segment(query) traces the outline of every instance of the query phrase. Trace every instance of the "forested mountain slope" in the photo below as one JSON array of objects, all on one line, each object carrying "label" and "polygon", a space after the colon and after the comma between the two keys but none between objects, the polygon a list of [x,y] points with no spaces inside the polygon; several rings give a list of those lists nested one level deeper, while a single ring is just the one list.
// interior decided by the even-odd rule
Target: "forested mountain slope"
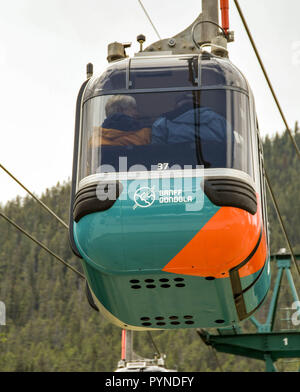
[{"label": "forested mountain slope", "polygon": [[[7,314],[7,326],[0,326],[0,371],[114,371],[120,356],[121,330],[107,322],[101,315],[90,308],[86,300],[84,282],[77,276],[0,218],[0,300],[6,304]],[[272,139],[266,138],[264,145],[265,163],[267,169],[295,250],[300,254],[300,210],[299,195],[300,185],[299,170],[300,166],[287,133]],[[1,207],[2,211],[21,226],[78,269],[82,270],[80,263],[70,250],[67,231],[30,198],[22,199],[18,198]],[[167,354],[167,366],[182,371],[217,371],[218,367],[215,357],[210,348],[204,345],[193,329],[173,331],[155,331],[153,336],[160,350]],[[42,200],[68,223],[70,184],[58,185],[43,194]],[[223,371],[264,371],[264,364],[258,361],[250,360],[218,354]],[[276,251],[286,245],[276,220],[276,214],[270,204],[269,211],[272,251]],[[154,352],[146,333],[135,333],[135,351],[141,355],[152,357]],[[297,142],[300,146],[300,135],[296,134]]]}]

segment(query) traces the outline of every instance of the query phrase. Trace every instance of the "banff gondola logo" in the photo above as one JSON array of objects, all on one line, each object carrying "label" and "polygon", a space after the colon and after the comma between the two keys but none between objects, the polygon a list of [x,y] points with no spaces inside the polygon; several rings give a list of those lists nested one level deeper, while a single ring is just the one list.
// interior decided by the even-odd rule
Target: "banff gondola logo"
[{"label": "banff gondola logo", "polygon": [[145,208],[149,207],[154,203],[155,199],[155,191],[153,186],[153,188],[147,187],[141,187],[135,191],[134,198],[135,206],[134,204],[134,209],[138,207]]},{"label": "banff gondola logo", "polygon": [[[182,189],[166,189],[164,190],[159,190],[157,193],[158,197],[157,199],[160,204],[164,204],[193,203],[193,196],[189,195],[185,196]],[[134,200],[135,203],[132,209],[136,209],[137,207],[146,208],[152,206],[156,199],[155,187],[149,187],[141,187],[136,190],[134,194]]]}]

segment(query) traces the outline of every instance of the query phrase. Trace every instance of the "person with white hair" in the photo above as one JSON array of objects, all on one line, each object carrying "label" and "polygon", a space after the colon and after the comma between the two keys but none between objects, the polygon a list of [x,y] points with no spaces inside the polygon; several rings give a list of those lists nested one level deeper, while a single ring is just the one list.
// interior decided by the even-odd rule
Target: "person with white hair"
[{"label": "person with white hair", "polygon": [[106,104],[105,108],[106,116],[108,117],[115,114],[116,113],[122,113],[135,118],[137,117],[137,106],[135,98],[131,96],[125,95],[115,95],[115,96],[110,97]]},{"label": "person with white hair", "polygon": [[143,126],[141,122],[138,118],[138,114],[136,101],[134,97],[126,95],[116,95],[109,98],[105,107],[106,118],[101,126],[94,128],[94,133],[90,141],[90,142],[93,147],[109,145],[121,146],[132,145],[142,145],[149,144],[151,140],[151,129]]}]

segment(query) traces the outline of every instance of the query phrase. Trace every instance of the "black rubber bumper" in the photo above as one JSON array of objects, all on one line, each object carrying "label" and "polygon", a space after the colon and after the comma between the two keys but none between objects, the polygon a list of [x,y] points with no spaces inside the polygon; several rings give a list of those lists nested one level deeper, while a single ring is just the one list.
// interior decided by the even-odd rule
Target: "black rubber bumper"
[{"label": "black rubber bumper", "polygon": [[206,195],[210,200],[214,204],[218,206],[227,206],[239,208],[245,210],[253,215],[255,215],[257,211],[257,200],[256,193],[254,189],[251,185],[240,179],[231,179],[222,178],[218,179],[205,179],[204,186],[204,191]]},{"label": "black rubber bumper", "polygon": [[122,184],[118,181],[111,182],[103,182],[85,187],[76,193],[74,201],[73,212],[73,218],[75,222],[77,222],[86,215],[96,212],[103,211],[107,210],[112,207],[120,195],[123,189]]}]

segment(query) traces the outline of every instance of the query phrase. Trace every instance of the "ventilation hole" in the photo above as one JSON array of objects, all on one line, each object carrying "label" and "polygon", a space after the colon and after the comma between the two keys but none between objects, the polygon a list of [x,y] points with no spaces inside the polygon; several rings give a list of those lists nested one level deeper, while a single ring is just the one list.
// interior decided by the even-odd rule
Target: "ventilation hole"
[{"label": "ventilation hole", "polygon": [[178,321],[172,321],[171,324],[174,325],[178,325],[181,323]]},{"label": "ventilation hole", "polygon": [[186,315],[185,314],[184,319],[191,319],[194,317],[190,315]]},{"label": "ventilation hole", "polygon": [[181,282],[185,280],[182,278],[175,278],[174,281],[179,282]]},{"label": "ventilation hole", "polygon": [[185,284],[181,283],[179,283],[174,286],[178,287],[185,287]]},{"label": "ventilation hole", "polygon": [[152,283],[155,281],[152,279],[145,279],[145,282],[148,283]]},{"label": "ventilation hole", "polygon": [[164,322],[157,322],[156,325],[161,326],[166,325],[166,323]]},{"label": "ventilation hole", "polygon": [[146,285],[147,288],[152,289],[152,288],[156,288],[156,286],[154,285],[149,284],[151,285]]},{"label": "ventilation hole", "polygon": [[169,282],[169,279],[163,278],[158,280],[161,282]]},{"label": "ventilation hole", "polygon": [[156,320],[164,320],[164,317],[155,317]]},{"label": "ventilation hole", "polygon": [[213,277],[206,277],[205,279],[209,281],[215,280],[215,278]]},{"label": "ventilation hole", "polygon": [[190,320],[189,321],[185,321],[185,324],[194,324],[194,321]]},{"label": "ventilation hole", "polygon": [[149,326],[153,325],[149,322],[145,322],[141,324],[144,326]]},{"label": "ventilation hole", "polygon": [[169,319],[172,320],[176,320],[179,318],[176,316],[170,316]]},{"label": "ventilation hole", "polygon": [[139,285],[134,285],[130,287],[133,289],[139,289],[142,287]]},{"label": "ventilation hole", "polygon": [[214,321],[216,322],[214,323],[221,324],[225,322],[225,320],[219,319]]},{"label": "ventilation hole", "polygon": [[159,287],[166,288],[172,287],[168,284],[163,284]]},{"label": "ventilation hole", "polygon": [[141,317],[140,320],[144,321],[148,321],[151,319],[148,317]]},{"label": "ventilation hole", "polygon": [[134,279],[129,281],[131,282],[129,283],[135,284],[141,282],[139,280]]}]

